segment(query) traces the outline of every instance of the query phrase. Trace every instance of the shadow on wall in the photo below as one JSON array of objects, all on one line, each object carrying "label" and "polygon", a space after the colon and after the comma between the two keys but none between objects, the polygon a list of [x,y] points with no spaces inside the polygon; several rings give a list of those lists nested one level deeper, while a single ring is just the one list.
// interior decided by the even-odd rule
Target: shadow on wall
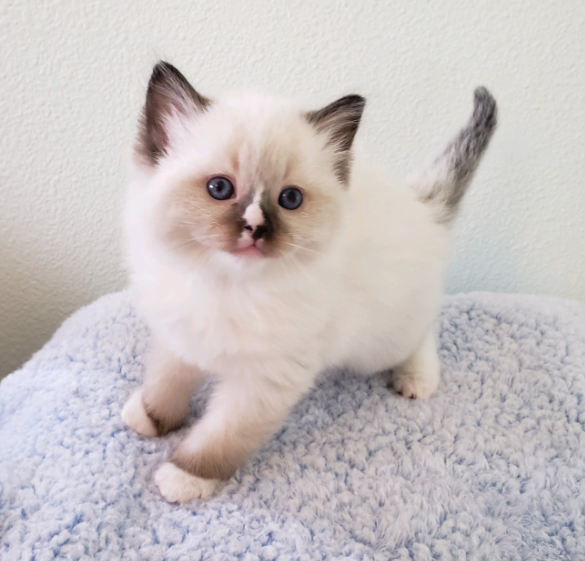
[{"label": "shadow on wall", "polygon": [[54,249],[51,262],[47,262],[48,252],[44,252],[41,241],[33,247],[19,247],[12,241],[0,240],[0,318],[11,318],[0,322],[0,379],[17,369],[30,358],[32,354],[42,347],[64,320],[79,307],[92,301],[104,293],[120,289],[123,284],[123,275],[113,281],[111,287],[99,290],[93,280],[92,272],[96,267],[89,267],[85,270],[68,270],[66,266],[67,261],[65,257],[61,260],[54,260]]},{"label": "shadow on wall", "polygon": [[511,245],[514,238],[510,237],[508,231],[504,233],[492,224],[478,217],[473,226],[469,227],[469,220],[466,228],[459,229],[455,227],[455,235],[452,243],[451,256],[448,268],[446,282],[446,292],[450,294],[477,290],[485,285],[485,279],[489,278],[491,283],[490,290],[499,292],[512,293],[522,292],[519,282],[518,259],[515,255],[515,248]]}]

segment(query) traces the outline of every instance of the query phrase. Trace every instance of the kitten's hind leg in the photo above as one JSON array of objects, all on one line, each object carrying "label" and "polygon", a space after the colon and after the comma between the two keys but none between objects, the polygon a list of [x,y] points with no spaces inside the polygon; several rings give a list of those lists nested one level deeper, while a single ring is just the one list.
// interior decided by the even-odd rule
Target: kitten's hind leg
[{"label": "kitten's hind leg", "polygon": [[122,413],[122,418],[126,425],[142,436],[150,437],[163,435],[170,431],[180,427],[188,417],[191,397],[203,380],[204,376],[197,367],[185,364],[155,341],[147,359],[144,381],[144,385],[131,396],[124,407]]},{"label": "kitten's hind leg", "polygon": [[427,335],[419,348],[404,362],[393,369],[392,382],[394,390],[399,394],[411,399],[423,399],[428,397],[435,392],[438,386],[440,378],[440,363],[437,352],[435,337],[431,330]]}]

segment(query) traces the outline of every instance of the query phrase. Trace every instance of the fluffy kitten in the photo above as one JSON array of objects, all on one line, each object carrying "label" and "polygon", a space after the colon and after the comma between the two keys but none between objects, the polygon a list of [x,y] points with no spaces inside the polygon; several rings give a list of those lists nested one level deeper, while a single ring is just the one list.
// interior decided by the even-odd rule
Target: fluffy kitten
[{"label": "fluffy kitten", "polygon": [[168,462],[159,467],[154,479],[166,500],[180,502],[209,497],[222,479],[228,479],[281,425],[296,402],[311,389],[317,373],[328,367],[347,367],[367,375],[394,368],[394,390],[408,398],[426,398],[438,388],[440,369],[432,323],[440,307],[448,238],[448,225],[496,126],[496,103],[485,88],[476,89],[473,116],[431,168],[409,189],[397,190],[352,159],[351,149],[366,100],[351,94],[318,111],[307,112],[284,100],[250,94],[224,97],[213,101],[196,92],[178,70],[163,61],[155,66],[148,88],[135,155],[126,216],[129,267],[139,309],[152,331],[152,349],[147,361],[144,384],[130,399],[121,414],[127,425],[143,436],[158,436],[181,426],[188,416],[191,397],[209,373],[217,379],[205,412]]}]

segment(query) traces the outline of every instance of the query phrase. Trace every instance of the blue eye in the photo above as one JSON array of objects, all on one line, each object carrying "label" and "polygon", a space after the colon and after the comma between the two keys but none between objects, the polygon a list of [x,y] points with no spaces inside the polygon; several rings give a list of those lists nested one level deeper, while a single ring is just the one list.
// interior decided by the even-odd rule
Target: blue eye
[{"label": "blue eye", "polygon": [[234,189],[233,185],[230,180],[226,178],[221,176],[217,176],[210,179],[207,183],[207,189],[209,193],[214,199],[219,200],[226,200],[232,197],[234,193]]},{"label": "blue eye", "polygon": [[300,207],[303,201],[303,196],[301,192],[298,188],[294,187],[288,187],[281,191],[278,201],[279,205],[285,209],[290,210],[294,210]]}]

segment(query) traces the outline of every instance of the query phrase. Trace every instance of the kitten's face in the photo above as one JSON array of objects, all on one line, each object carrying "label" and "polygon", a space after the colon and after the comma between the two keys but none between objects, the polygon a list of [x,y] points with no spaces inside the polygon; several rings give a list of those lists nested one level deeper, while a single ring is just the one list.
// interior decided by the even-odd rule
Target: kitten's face
[{"label": "kitten's face", "polygon": [[255,270],[278,264],[286,271],[323,254],[334,237],[341,219],[350,165],[350,148],[364,104],[363,98],[351,96],[318,112],[304,113],[290,104],[269,98],[249,95],[222,99],[212,102],[197,94],[175,68],[162,63],[156,66],[149,87],[137,153],[142,166],[148,168],[152,176],[152,188],[160,191],[153,214],[152,226],[167,249],[197,266],[203,265]]}]

